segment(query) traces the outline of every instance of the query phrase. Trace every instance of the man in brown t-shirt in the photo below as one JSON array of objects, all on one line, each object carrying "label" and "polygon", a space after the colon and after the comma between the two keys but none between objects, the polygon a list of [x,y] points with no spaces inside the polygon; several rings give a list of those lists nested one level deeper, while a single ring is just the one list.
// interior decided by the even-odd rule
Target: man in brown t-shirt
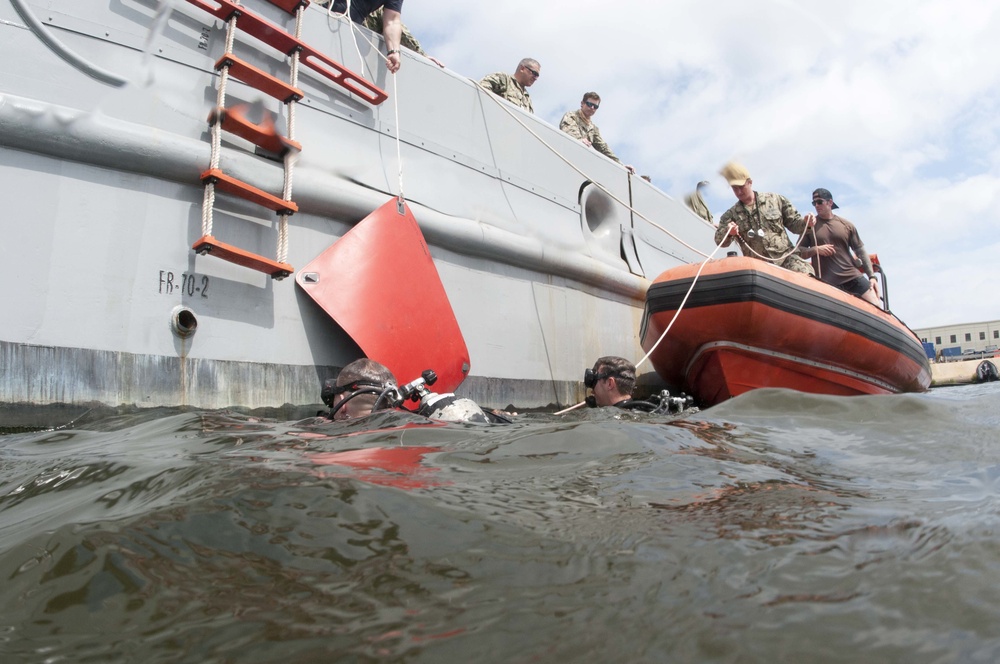
[{"label": "man in brown t-shirt", "polygon": [[[816,218],[814,227],[815,241],[812,232],[807,231],[800,246],[799,253],[803,258],[811,258],[818,277],[824,282],[860,297],[876,306],[881,306],[871,260],[855,227],[852,223],[833,213],[838,207],[828,189],[820,188],[813,192],[812,201],[816,211]],[[864,274],[860,273],[851,254],[852,250],[861,262]]]}]

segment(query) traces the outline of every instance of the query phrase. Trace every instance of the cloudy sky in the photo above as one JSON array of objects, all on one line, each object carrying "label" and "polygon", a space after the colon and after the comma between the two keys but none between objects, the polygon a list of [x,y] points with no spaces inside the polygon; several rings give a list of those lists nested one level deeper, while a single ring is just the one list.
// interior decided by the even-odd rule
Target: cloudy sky
[{"label": "cloudy sky", "polygon": [[537,115],[557,125],[562,113],[578,107],[582,91],[597,90],[603,101],[595,120],[617,155],[679,201],[700,180],[710,180],[705,196],[716,218],[736,201],[718,170],[730,158],[743,162],[752,173],[756,190],[783,193],[804,213],[811,210],[811,190],[822,185],[832,191],[841,215],[855,223],[870,253],[877,253],[887,274],[892,311],[913,328],[1000,319],[1000,243],[995,232],[1000,201],[1000,6],[995,0],[777,0],[563,1],[407,0],[402,16],[428,52],[459,73],[477,79],[496,70],[512,73],[521,57],[534,57],[542,64],[542,76],[530,90]]}]

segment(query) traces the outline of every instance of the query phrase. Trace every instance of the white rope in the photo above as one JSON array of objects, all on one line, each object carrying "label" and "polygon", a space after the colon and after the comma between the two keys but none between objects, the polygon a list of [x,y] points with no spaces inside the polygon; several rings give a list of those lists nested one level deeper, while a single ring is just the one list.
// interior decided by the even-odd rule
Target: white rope
[{"label": "white rope", "polygon": [[358,32],[357,27],[350,18],[351,1],[348,0],[346,6],[344,13],[334,12],[333,9],[334,0],[330,0],[330,2],[326,5],[328,18],[335,18],[341,22],[346,21],[351,30],[356,52],[359,61],[362,76],[365,76],[366,62],[361,54],[357,39],[360,36],[371,44],[374,50],[381,55],[380,51],[373,43]]},{"label": "white rope", "polygon": [[[221,161],[221,117],[213,124],[210,168],[215,169],[219,168]],[[229,65],[224,65],[220,73],[220,77],[216,108],[220,111],[225,108],[229,74]],[[224,57],[231,56],[235,40],[237,16],[235,13],[228,22]]]},{"label": "white rope", "polygon": [[[202,236],[212,236],[214,224],[215,185],[210,181],[206,181],[204,189],[202,220]],[[221,143],[222,137],[221,118],[217,118],[211,129],[211,146],[210,169],[218,169],[221,162]],[[225,106],[229,74],[229,65],[221,68],[216,108],[221,111]],[[234,14],[227,23],[227,31],[224,56],[231,56],[235,38],[237,16]]]},{"label": "white rope", "polygon": [[556,412],[554,415],[559,416],[580,408],[587,405],[586,399],[574,405],[562,410]]},{"label": "white rope", "polygon": [[288,243],[288,214],[280,214],[279,216],[277,248],[276,253],[276,261],[282,263],[287,263]]},{"label": "white rope", "polygon": [[405,199],[403,185],[403,163],[401,155],[401,137],[400,120],[398,98],[398,85],[396,75],[393,73],[393,95],[395,116],[396,128],[396,143],[398,174],[398,198],[401,204]]},{"label": "white rope", "polygon": [[[288,149],[284,157],[284,168],[283,199],[287,201],[292,201],[292,192],[294,167],[297,157],[296,150]],[[286,102],[287,122],[287,136],[289,140],[295,140],[296,130],[296,118],[297,100],[291,98]],[[290,85],[294,88],[298,87],[300,60],[300,53],[297,49],[291,56],[290,71]],[[295,39],[300,41],[301,37],[303,15],[305,7],[301,4],[296,12]],[[287,223],[287,215],[282,215],[284,223]]]},{"label": "white rope", "polygon": [[283,161],[284,167],[283,200],[291,202],[293,178],[293,168],[297,160],[297,150],[290,148],[286,151]]},{"label": "white rope", "polygon": [[700,276],[703,269],[716,253],[723,246],[721,241],[711,253],[700,265],[690,286],[670,322],[664,330],[656,342],[645,355],[635,364],[636,370],[651,358],[650,357],[667,335],[683,309]]},{"label": "white rope", "polygon": [[[291,57],[290,70],[290,85],[294,88],[298,88],[299,82],[300,58],[300,50],[295,50]],[[297,105],[297,101],[291,98],[286,104],[288,111],[288,138],[294,140],[295,136],[295,109]],[[305,7],[301,4],[297,10],[294,36],[297,41],[301,41],[302,27]]]},{"label": "white rope", "polygon": [[212,211],[214,207],[215,195],[215,188],[213,183],[209,181],[205,184],[203,202],[202,225],[202,236],[211,236],[213,232],[213,218]]},{"label": "white rope", "polygon": [[[327,6],[327,16],[346,19],[351,27],[354,43],[363,74],[366,64],[361,54],[358,38],[367,42],[383,61],[388,65],[388,56],[383,54],[376,43],[367,37],[349,17],[351,4],[349,0],[344,13],[332,12],[333,0]],[[400,119],[398,99],[398,85],[395,73],[393,75],[393,97],[396,133],[395,139],[397,155],[398,177],[398,193],[397,197],[401,204],[405,199],[403,181],[403,163],[401,155],[401,138]]]},{"label": "white rope", "polygon": [[[283,161],[284,171],[282,196],[283,200],[290,202],[292,198],[294,167],[297,160],[297,151],[289,148],[285,153]],[[277,246],[276,251],[276,260],[281,263],[287,263],[288,245],[288,220],[289,214],[279,213]],[[287,123],[287,136],[289,140],[295,140],[297,99],[292,98],[286,101]],[[300,63],[300,53],[297,49],[291,56],[289,84],[294,88],[298,88],[298,83]],[[302,28],[305,6],[301,5],[297,8],[294,34],[295,40],[301,40]]]}]

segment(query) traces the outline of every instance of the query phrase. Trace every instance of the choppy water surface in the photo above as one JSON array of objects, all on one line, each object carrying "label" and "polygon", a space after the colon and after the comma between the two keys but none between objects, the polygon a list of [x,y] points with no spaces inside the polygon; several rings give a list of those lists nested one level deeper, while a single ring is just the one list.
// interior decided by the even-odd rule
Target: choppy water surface
[{"label": "choppy water surface", "polygon": [[528,415],[509,427],[439,426],[383,414],[359,425],[260,422],[225,413],[154,413],[77,425],[77,429],[0,436],[0,651],[3,661],[271,662],[386,661],[429,662],[737,662],[778,661],[995,662],[1000,649],[1000,384],[893,397],[833,398],[763,390],[709,410],[660,419],[598,410],[561,418]]}]

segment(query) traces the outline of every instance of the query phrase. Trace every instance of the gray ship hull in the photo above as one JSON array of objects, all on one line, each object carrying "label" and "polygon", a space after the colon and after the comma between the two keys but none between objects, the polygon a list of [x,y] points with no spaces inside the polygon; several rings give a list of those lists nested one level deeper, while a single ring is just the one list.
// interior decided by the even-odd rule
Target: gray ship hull
[{"label": "gray ship hull", "polygon": [[[0,403],[9,407],[63,404],[264,408],[317,403],[321,381],[363,353],[290,278],[280,280],[190,249],[202,233],[203,173],[212,153],[206,119],[216,103],[216,61],[224,50],[224,23],[183,0],[163,7],[153,0],[0,0],[0,40],[6,51],[0,83],[0,188],[8,209],[0,266],[4,315],[0,321]],[[601,354],[636,357],[646,281],[671,267],[699,260],[712,249],[710,227],[664,193],[538,119],[490,96],[472,82],[409,52],[394,86],[369,43],[356,44],[349,27],[315,6],[306,9],[302,40],[387,90],[390,100],[375,107],[307,71],[298,80],[305,97],[297,106],[295,139],[303,145],[294,170],[294,198],[300,210],[289,218],[287,262],[298,268],[307,264],[370,212],[399,193],[398,135],[406,200],[420,225],[469,349],[472,371],[458,392],[491,406],[537,407],[578,401],[582,370]],[[277,233],[276,215],[241,199],[219,195],[215,205],[215,235],[251,252],[273,256]],[[222,164],[228,172],[272,191],[282,190],[283,166],[236,137],[222,143]],[[277,76],[288,63],[249,37],[237,40],[234,52]],[[281,117],[286,107],[233,80],[228,94]],[[289,24],[289,15],[263,1],[246,5],[277,25]],[[418,294],[406,273],[386,264],[384,278]],[[178,311],[198,322],[191,336],[178,333]]]}]

